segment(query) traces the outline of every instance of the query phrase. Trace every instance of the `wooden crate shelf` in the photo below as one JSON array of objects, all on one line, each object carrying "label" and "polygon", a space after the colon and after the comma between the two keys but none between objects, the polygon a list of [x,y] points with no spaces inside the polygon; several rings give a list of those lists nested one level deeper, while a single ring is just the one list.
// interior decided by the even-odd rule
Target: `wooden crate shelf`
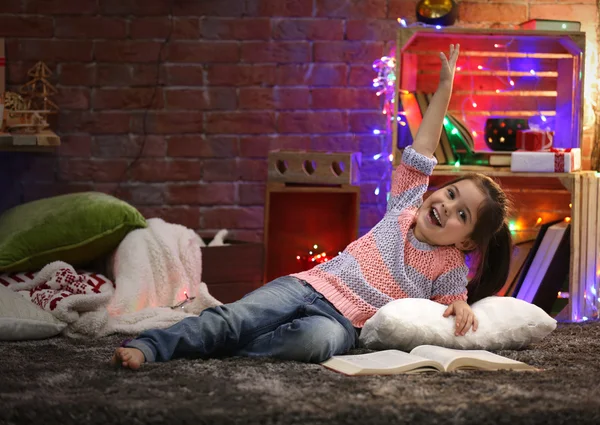
[{"label": "wooden crate shelf", "polygon": [[[455,77],[453,93],[448,112],[460,118],[465,117],[467,126],[476,133],[474,138],[476,150],[487,150],[483,137],[486,119],[490,117],[516,117],[542,120],[540,114],[547,118],[547,123],[540,122],[535,124],[548,125],[555,133],[554,143],[556,147],[568,148],[579,147],[582,138],[583,94],[583,78],[585,54],[585,32],[471,29],[451,28],[438,29],[419,27],[399,28],[397,35],[395,117],[398,113],[401,91],[433,93],[437,87],[440,66],[437,52],[446,52],[449,45],[459,43],[462,48]],[[397,145],[398,125],[392,119],[392,130],[396,165],[399,158]],[[471,99],[476,100],[477,107],[471,107]],[[514,87],[508,84],[509,80],[517,81]]]},{"label": "wooden crate shelf", "polygon": [[325,251],[330,256],[335,256],[358,237],[360,202],[360,187],[351,185],[329,186],[315,186],[269,182],[267,186],[265,210],[265,250],[266,254],[265,271],[265,283],[278,277],[304,270],[303,266],[295,257],[306,253],[316,243],[319,251]]}]

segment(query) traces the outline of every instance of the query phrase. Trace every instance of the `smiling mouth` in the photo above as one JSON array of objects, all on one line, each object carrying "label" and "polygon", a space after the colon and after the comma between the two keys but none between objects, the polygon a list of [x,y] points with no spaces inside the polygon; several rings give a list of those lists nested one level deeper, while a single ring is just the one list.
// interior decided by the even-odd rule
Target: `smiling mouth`
[{"label": "smiling mouth", "polygon": [[436,209],[432,207],[429,214],[429,217],[432,223],[437,226],[442,227],[441,220],[439,214]]}]

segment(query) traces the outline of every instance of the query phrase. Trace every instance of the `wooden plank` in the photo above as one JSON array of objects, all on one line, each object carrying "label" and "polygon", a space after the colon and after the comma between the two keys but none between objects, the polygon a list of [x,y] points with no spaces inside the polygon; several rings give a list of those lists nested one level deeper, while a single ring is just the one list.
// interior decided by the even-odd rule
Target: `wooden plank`
[{"label": "wooden plank", "polygon": [[270,151],[268,157],[268,181],[316,184],[354,184],[359,182],[360,174],[361,153],[355,152],[334,152],[336,153],[309,151]]},{"label": "wooden plank", "polygon": [[572,208],[571,213],[571,246],[570,269],[569,291],[570,295],[569,308],[569,317],[571,321],[576,321],[580,320],[581,291],[580,290],[580,253],[581,235],[582,231],[581,226],[581,173],[575,173],[571,195]]},{"label": "wooden plank", "polygon": [[[596,244],[594,252],[595,263],[594,278],[594,287],[596,292],[594,298],[596,310],[596,316],[598,316],[598,312],[600,308],[600,208],[596,207],[596,230],[595,234],[596,238]],[[597,196],[598,203],[600,201],[600,175],[594,173],[594,184]]]},{"label": "wooden plank", "polygon": [[574,58],[559,60],[559,73],[560,77],[557,81],[557,90],[556,107],[554,147],[563,148],[576,147],[580,146],[582,127],[581,129],[579,114],[581,113],[580,108],[576,105],[577,99],[580,99],[577,94],[577,88],[579,73],[578,61]]},{"label": "wooden plank", "polygon": [[589,198],[589,187],[587,183],[588,179],[586,174],[582,174],[581,178],[580,207],[580,213],[578,223],[577,225],[580,230],[579,261],[578,297],[577,301],[579,304],[579,320],[583,319],[586,315],[586,300],[587,260],[587,245],[589,237],[588,230],[588,216],[587,201]]},{"label": "wooden plank", "polygon": [[586,173],[586,184],[588,188],[588,196],[586,201],[587,215],[587,225],[585,231],[587,235],[585,278],[583,282],[585,286],[585,309],[584,313],[589,319],[597,317],[596,301],[597,297],[597,288],[595,283],[596,279],[597,259],[597,254],[596,249],[598,228],[596,220],[598,207],[597,178],[594,173]]}]

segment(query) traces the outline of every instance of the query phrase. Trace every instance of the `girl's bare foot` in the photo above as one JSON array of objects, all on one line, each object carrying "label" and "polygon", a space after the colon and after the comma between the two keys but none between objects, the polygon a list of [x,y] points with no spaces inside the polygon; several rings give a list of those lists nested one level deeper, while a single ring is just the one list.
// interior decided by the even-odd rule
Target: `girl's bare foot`
[{"label": "girl's bare foot", "polygon": [[116,350],[111,362],[113,365],[117,366],[121,365],[122,367],[129,368],[133,370],[136,370],[140,368],[141,364],[145,362],[145,357],[143,353],[139,350],[135,348],[130,348],[120,347],[116,349]]}]

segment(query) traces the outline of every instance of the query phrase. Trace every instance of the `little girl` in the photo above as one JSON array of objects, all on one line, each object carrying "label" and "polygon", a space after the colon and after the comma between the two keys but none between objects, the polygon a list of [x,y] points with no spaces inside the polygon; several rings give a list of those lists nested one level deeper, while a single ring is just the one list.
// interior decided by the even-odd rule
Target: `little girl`
[{"label": "little girl", "polygon": [[[436,162],[433,155],[440,137],[444,117],[450,99],[459,46],[450,45],[449,59],[440,52],[442,66],[438,88],[427,110],[412,146],[404,150],[401,164],[395,172],[386,215],[372,230],[351,244],[338,256],[307,271],[278,278],[233,303],[206,309],[198,317],[188,317],[169,328],[146,331],[116,350],[112,362],[136,370],[144,362],[160,362],[183,357],[207,358],[221,356],[266,356],[317,363],[357,347],[360,328],[380,307],[398,298],[427,298],[448,306],[443,316],[455,315],[456,335],[463,335],[470,329],[477,330],[477,320],[468,304],[498,292],[506,280],[511,248],[507,222],[507,200],[500,187],[485,175],[467,175],[436,191],[423,202],[423,197]],[[471,281],[467,280],[466,252],[474,252],[478,261],[477,273]]]}]

